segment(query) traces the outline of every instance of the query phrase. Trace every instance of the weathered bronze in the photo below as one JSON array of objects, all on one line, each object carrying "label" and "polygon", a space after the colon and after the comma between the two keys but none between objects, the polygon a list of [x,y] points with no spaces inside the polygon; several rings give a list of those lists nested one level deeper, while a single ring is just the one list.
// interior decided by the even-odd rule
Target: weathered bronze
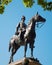
[{"label": "weathered bronze", "polygon": [[[26,51],[27,51],[27,44],[29,44],[31,50],[31,57],[33,57],[33,48],[34,48],[35,37],[36,38],[36,32],[35,32],[36,23],[41,22],[44,23],[47,20],[38,14],[38,13],[35,16],[32,17],[29,22],[26,29],[26,32],[23,34],[23,31],[21,31],[21,33],[19,33],[18,35],[17,34],[13,35],[13,37],[11,39],[9,44],[9,52],[11,48],[11,56],[10,56],[10,60],[9,63],[13,62],[13,57],[16,52],[20,48],[20,46],[24,46],[24,57],[26,57]],[[23,41],[20,38],[21,35],[24,36],[24,40]],[[22,34],[23,34],[23,35]]]}]

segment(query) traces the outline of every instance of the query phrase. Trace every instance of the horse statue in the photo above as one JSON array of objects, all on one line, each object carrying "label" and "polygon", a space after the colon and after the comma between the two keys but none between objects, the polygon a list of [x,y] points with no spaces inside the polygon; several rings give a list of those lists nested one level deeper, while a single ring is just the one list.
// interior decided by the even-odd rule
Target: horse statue
[{"label": "horse statue", "polygon": [[[33,57],[33,52],[34,44],[36,36],[35,30],[36,24],[37,23],[42,22],[43,23],[47,20],[41,16],[37,13],[36,15],[31,18],[27,26],[26,31],[24,34],[24,41],[20,41],[20,35],[13,35],[13,36],[10,41],[9,46],[9,52],[11,49],[11,54],[9,63],[13,62],[13,57],[16,52],[20,47],[20,46],[24,46],[24,57],[26,57],[27,45],[28,43],[30,45],[31,53],[31,57]],[[22,31],[21,35],[23,33]]]}]

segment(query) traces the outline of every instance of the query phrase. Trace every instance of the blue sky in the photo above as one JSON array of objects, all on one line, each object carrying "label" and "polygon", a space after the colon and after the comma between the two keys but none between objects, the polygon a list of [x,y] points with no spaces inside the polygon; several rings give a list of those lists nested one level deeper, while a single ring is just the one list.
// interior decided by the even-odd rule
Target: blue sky
[{"label": "blue sky", "polygon": [[[28,23],[28,22],[31,18],[33,16],[37,13],[38,10],[39,14],[46,18],[46,22],[42,28],[36,30],[36,40],[34,45],[35,45],[34,53],[34,57],[37,58],[38,58],[39,61],[44,65],[52,65],[52,12],[42,10],[44,9],[40,7],[42,6],[40,6],[36,4],[34,4],[32,8],[25,8],[23,4],[22,5],[22,0],[21,1],[17,0],[14,1],[14,0],[7,6],[6,5],[5,12],[1,15],[0,13],[0,65],[7,65],[9,60],[10,54],[8,51],[8,47],[10,38],[12,37],[15,32],[16,25],[20,22],[22,15],[25,15],[26,17],[26,21],[24,22]],[[14,58],[15,61],[22,59],[24,54],[24,47],[21,47],[15,55]],[[27,56],[30,56],[30,50],[28,46]]]}]

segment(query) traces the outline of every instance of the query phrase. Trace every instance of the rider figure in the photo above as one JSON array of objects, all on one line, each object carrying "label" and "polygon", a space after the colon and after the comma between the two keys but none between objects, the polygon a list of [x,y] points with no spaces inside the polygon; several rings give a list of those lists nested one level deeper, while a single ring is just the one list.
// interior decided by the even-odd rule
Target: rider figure
[{"label": "rider figure", "polygon": [[24,34],[26,30],[27,25],[23,22],[25,22],[25,16],[22,16],[21,21],[17,26],[16,29],[16,34],[15,32],[16,35],[20,34],[20,38],[23,42],[24,38]]}]

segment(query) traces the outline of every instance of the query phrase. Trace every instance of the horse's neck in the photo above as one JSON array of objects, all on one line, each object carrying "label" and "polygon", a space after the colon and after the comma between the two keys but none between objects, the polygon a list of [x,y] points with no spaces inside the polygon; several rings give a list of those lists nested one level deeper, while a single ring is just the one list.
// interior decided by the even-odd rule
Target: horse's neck
[{"label": "horse's neck", "polygon": [[26,31],[24,35],[24,38],[28,37],[29,34],[31,34],[31,32],[35,31],[35,26],[36,22],[32,20],[31,19],[26,29]]},{"label": "horse's neck", "polygon": [[36,21],[32,19],[31,18],[29,26],[30,24],[31,26],[32,27],[30,28],[35,29]]}]

